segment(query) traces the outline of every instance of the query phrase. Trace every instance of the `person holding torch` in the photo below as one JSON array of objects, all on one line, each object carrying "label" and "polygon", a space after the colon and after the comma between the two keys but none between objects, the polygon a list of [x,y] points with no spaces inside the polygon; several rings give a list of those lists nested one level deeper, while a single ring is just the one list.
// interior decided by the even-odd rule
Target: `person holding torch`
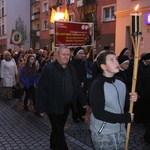
[{"label": "person holding torch", "polygon": [[132,122],[134,118],[134,114],[133,113],[125,112],[124,109],[129,106],[129,100],[133,102],[137,100],[137,92],[131,93],[128,92],[125,84],[121,79],[114,75],[119,72],[119,64],[117,60],[117,58],[114,52],[112,51],[106,51],[108,50],[101,52],[102,53],[98,56],[97,61],[98,67],[102,70],[102,74],[101,74],[93,81],[90,92],[90,103],[92,114],[91,112],[90,121],[90,125],[92,141],[94,146],[95,150],[104,150],[102,149],[112,150],[116,149],[117,150],[124,150],[126,133],[125,124],[126,123]]}]

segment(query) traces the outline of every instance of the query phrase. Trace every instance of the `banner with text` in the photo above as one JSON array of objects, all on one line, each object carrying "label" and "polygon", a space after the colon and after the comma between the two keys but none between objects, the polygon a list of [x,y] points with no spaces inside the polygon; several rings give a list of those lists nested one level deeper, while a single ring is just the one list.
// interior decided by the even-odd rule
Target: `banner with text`
[{"label": "banner with text", "polygon": [[63,44],[67,46],[75,46],[73,47],[80,46],[87,46],[94,45],[94,24],[92,23],[75,22],[74,22],[57,21],[55,23],[55,36],[54,41],[55,47],[59,47],[62,43]]}]

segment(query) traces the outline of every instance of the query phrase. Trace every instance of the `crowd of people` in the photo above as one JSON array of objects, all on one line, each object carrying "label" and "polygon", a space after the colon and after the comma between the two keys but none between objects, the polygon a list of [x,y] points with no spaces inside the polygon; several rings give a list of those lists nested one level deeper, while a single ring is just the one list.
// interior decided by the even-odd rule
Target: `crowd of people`
[{"label": "crowd of people", "polygon": [[[135,122],[144,124],[147,128],[146,132],[148,132],[150,127],[150,108],[149,110],[150,102],[150,82],[149,78],[150,72],[150,53],[143,54],[139,61],[136,92],[134,93],[130,93],[132,85],[132,79],[134,59],[133,58],[131,52],[127,47],[123,49],[117,57],[113,51],[109,50],[103,50],[97,54],[96,48],[90,47],[86,55],[83,47],[77,47],[71,50],[66,46],[62,45],[55,51],[48,51],[41,49],[35,53],[31,47],[28,51],[24,51],[21,47],[19,51],[17,51],[10,49],[1,53],[0,58],[0,72],[2,85],[5,89],[5,96],[9,99],[13,99],[14,94],[13,89],[18,87],[19,91],[17,95],[23,102],[23,108],[25,111],[29,111],[29,99],[33,106],[33,110],[35,114],[41,117],[46,113],[48,116],[51,123],[52,131],[50,137],[50,148],[56,150],[69,150],[66,141],[65,142],[64,128],[70,109],[72,113],[72,118],[75,123],[86,121],[86,122],[90,123],[91,135],[92,140],[95,150],[106,149],[118,149],[116,148],[124,149],[126,130],[126,124],[135,120]],[[133,113],[128,113],[129,107],[129,100],[135,101],[135,105]],[[149,142],[150,140],[149,134],[145,133],[145,141]]]}]

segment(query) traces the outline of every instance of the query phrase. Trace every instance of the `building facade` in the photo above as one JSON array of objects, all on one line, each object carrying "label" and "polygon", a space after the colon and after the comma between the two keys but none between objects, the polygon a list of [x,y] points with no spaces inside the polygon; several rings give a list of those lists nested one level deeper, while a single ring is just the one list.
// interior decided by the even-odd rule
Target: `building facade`
[{"label": "building facade", "polygon": [[40,29],[40,12],[41,14],[40,5],[40,1],[38,0],[31,0],[31,28],[30,33],[31,41],[30,39],[31,45],[31,47],[35,49],[33,50],[40,49],[40,32],[41,34]]},{"label": "building facade", "polygon": [[[123,1],[117,0],[116,6],[117,4],[116,18],[116,33],[115,38],[116,38],[115,42],[116,47],[115,50],[118,55],[120,52],[124,47],[128,47],[132,52],[133,50],[133,48],[130,36],[130,18],[130,14],[134,12],[134,9],[138,3],[139,5],[139,9],[138,11],[142,13],[142,37],[140,47],[140,54],[148,52],[150,52],[149,37],[150,39],[150,4],[148,0],[129,0]],[[149,19],[148,17],[149,15]],[[147,23],[146,21],[147,19]]]},{"label": "building facade", "polygon": [[21,29],[23,33],[23,42],[21,46],[25,49],[32,47],[36,50],[43,49],[54,49],[54,23],[49,21],[52,13],[52,9],[58,12],[63,12],[67,9],[69,16],[69,21],[78,22],[94,22],[94,32],[95,46],[98,52],[104,49],[110,49],[115,50],[118,55],[123,48],[127,47],[133,51],[133,48],[130,36],[130,14],[134,11],[134,7],[139,3],[139,10],[142,14],[142,34],[141,49],[141,53],[148,52],[150,48],[148,42],[150,34],[150,25],[145,22],[145,18],[150,11],[150,3],[146,0],[128,0],[124,1],[114,0],[107,0],[103,1],[99,0],[40,0],[32,0],[28,1],[22,0],[12,0],[14,1],[6,0],[0,0],[0,50],[17,47],[17,45],[11,44],[11,40],[12,30],[16,30]]},{"label": "building facade", "polygon": [[21,47],[25,49],[25,50],[29,49],[30,45],[30,3],[29,1],[19,0],[12,0],[14,1],[6,0],[0,0],[0,51],[5,50],[9,48],[15,49],[19,49]]},{"label": "building facade", "polygon": [[106,49],[111,50],[115,50],[115,30],[116,20],[114,12],[116,11],[116,0],[109,0],[101,1],[99,0],[98,3],[97,8],[98,6],[97,11],[97,16],[99,23],[99,27],[101,31],[101,35],[99,40],[96,41],[96,45],[97,49],[101,51],[102,50]]},{"label": "building facade", "polygon": [[[64,12],[66,8],[67,9],[69,14],[69,21],[78,22],[90,22],[94,23],[94,33],[95,45],[94,45],[97,49],[97,51],[100,51],[104,49],[115,49],[115,17],[114,13],[116,9],[116,0],[107,0],[103,1],[97,0],[76,0],[78,1],[72,0],[67,0],[69,1],[63,0],[51,0],[50,3],[50,8],[52,8],[56,10],[56,11],[60,11]],[[53,40],[54,31],[53,30],[53,23],[50,23],[50,36]]]}]

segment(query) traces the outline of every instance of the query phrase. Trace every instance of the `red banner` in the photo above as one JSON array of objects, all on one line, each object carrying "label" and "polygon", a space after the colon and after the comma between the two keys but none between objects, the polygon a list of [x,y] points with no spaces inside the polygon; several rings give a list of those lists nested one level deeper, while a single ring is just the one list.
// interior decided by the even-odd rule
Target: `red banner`
[{"label": "red banner", "polygon": [[21,45],[22,37],[23,39],[21,32],[14,29],[12,29],[11,37],[10,40],[10,44],[16,45],[20,46]]},{"label": "red banner", "polygon": [[89,23],[73,22],[57,21],[55,23],[55,42],[54,40],[55,47],[59,47],[62,43],[63,44],[67,46],[78,46],[93,45],[94,43],[94,25],[93,23]]}]

